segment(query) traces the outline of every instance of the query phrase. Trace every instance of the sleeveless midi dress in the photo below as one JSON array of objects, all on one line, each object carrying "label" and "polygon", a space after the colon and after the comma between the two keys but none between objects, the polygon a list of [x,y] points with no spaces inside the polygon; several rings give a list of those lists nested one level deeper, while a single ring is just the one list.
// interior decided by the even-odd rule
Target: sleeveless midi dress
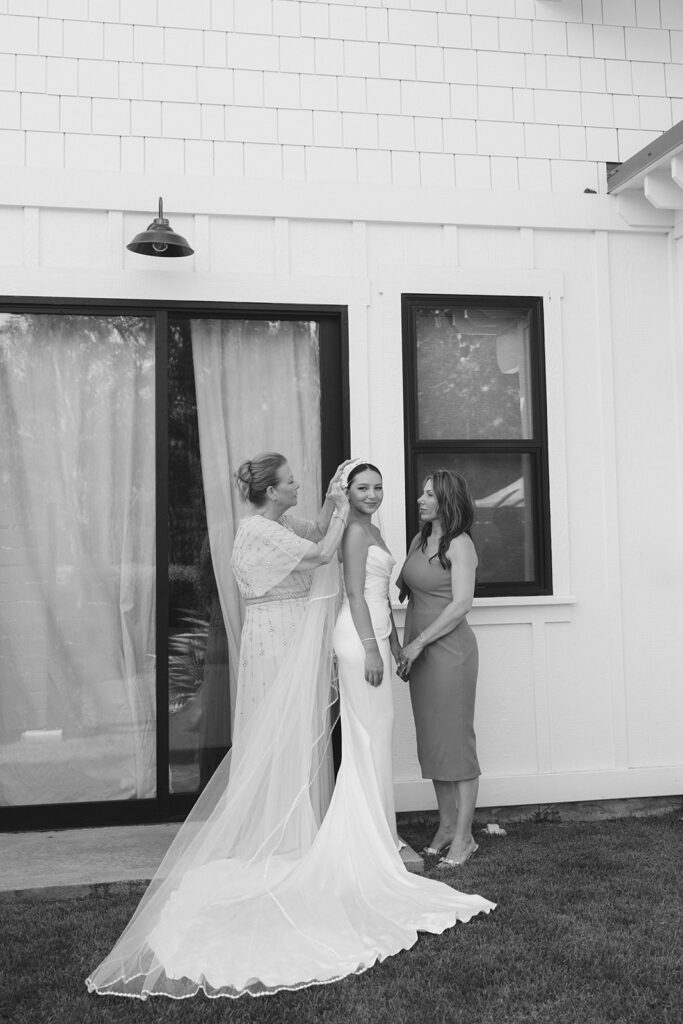
[{"label": "sleeveless midi dress", "polygon": [[[426,646],[411,668],[410,677],[410,693],[416,729],[418,756],[423,777],[445,781],[461,781],[476,778],[481,774],[476,751],[476,738],[473,724],[478,666],[478,647],[474,633],[464,617],[451,632]],[[440,565],[438,558],[431,559],[414,543],[403,566],[398,583],[408,588],[410,593],[405,625],[404,643],[409,643],[433,622],[452,599],[451,573]]]}]

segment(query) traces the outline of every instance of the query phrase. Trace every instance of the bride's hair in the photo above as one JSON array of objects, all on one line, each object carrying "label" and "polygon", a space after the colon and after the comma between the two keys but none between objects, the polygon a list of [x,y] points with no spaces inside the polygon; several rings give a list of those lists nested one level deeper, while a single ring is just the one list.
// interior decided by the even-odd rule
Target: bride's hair
[{"label": "bride's hair", "polygon": [[278,485],[279,481],[278,470],[288,461],[284,455],[274,452],[264,452],[242,462],[234,476],[235,482],[241,498],[245,502],[249,502],[258,507],[262,506],[266,503],[268,487]]},{"label": "bride's hair", "polygon": [[357,475],[367,470],[371,470],[377,473],[382,479],[382,472],[373,464],[367,462],[365,463],[361,463],[354,467],[349,474],[346,482],[347,490]]},{"label": "bride's hair", "polygon": [[[439,517],[442,527],[442,533],[437,554],[430,557],[430,561],[438,555],[441,566],[450,571],[451,563],[447,553],[450,544],[453,539],[463,533],[471,537],[471,529],[474,518],[474,505],[467,482],[463,476],[457,472],[438,468],[426,477],[424,483],[431,479]],[[421,530],[421,550],[425,551],[432,529],[431,522],[426,522]]]}]

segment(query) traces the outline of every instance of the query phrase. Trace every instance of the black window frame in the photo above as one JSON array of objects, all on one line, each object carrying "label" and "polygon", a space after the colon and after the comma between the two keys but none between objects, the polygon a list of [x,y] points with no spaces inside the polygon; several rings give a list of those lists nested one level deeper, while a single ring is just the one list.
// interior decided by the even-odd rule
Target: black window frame
[{"label": "black window frame", "polygon": [[[534,553],[535,579],[530,581],[477,583],[474,597],[552,596],[552,555],[551,546],[548,447],[543,302],[542,296],[405,293],[401,296],[404,404],[406,515],[406,539],[408,545],[419,530],[417,507],[418,487],[417,462],[420,455],[520,454],[530,456],[536,486],[531,497],[534,525]],[[416,310],[443,306],[501,308],[518,308],[530,313],[530,381],[533,429],[531,438],[470,440],[456,438],[443,440],[420,440],[418,434],[417,355]]]},{"label": "black window frame", "polygon": [[[320,324],[319,366],[322,400],[321,405],[321,460],[323,489],[337,466],[350,452],[348,306],[315,303],[249,303],[209,301],[110,299],[0,296],[0,313],[108,316],[137,316],[155,319],[155,452],[156,483],[156,736],[157,796],[138,800],[109,800],[51,804],[0,806],[0,832],[146,823],[183,820],[200,794],[171,794],[169,788],[168,667],[169,642],[168,613],[168,510],[169,485],[168,466],[168,368],[169,320],[176,318],[287,320],[314,320]],[[333,737],[336,763],[339,759],[340,740],[338,729]]]}]

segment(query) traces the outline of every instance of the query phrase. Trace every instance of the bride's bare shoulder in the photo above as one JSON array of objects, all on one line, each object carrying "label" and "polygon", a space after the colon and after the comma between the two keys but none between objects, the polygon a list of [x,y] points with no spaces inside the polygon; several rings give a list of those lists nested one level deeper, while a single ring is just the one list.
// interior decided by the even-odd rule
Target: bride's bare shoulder
[{"label": "bride's bare shoulder", "polygon": [[366,533],[361,523],[354,519],[352,519],[348,524],[345,531],[345,535],[360,536]]},{"label": "bride's bare shoulder", "polygon": [[351,521],[346,528],[343,539],[343,547],[344,553],[350,552],[359,553],[367,550],[370,540],[366,531],[360,523],[355,521]]}]

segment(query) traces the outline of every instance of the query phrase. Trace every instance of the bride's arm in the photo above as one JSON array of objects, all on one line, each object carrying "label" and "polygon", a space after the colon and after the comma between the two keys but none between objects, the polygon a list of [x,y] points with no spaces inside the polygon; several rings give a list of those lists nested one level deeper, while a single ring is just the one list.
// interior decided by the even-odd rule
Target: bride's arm
[{"label": "bride's arm", "polygon": [[389,600],[389,616],[391,624],[391,630],[389,638],[390,650],[394,659],[398,664],[402,650],[395,623],[391,606],[391,602]]},{"label": "bride's arm", "polygon": [[380,686],[383,676],[383,662],[375,636],[370,614],[364,595],[365,583],[365,571],[369,541],[366,533],[358,523],[351,523],[345,533],[342,546],[344,582],[354,625],[365,651],[364,677],[371,686]]}]

